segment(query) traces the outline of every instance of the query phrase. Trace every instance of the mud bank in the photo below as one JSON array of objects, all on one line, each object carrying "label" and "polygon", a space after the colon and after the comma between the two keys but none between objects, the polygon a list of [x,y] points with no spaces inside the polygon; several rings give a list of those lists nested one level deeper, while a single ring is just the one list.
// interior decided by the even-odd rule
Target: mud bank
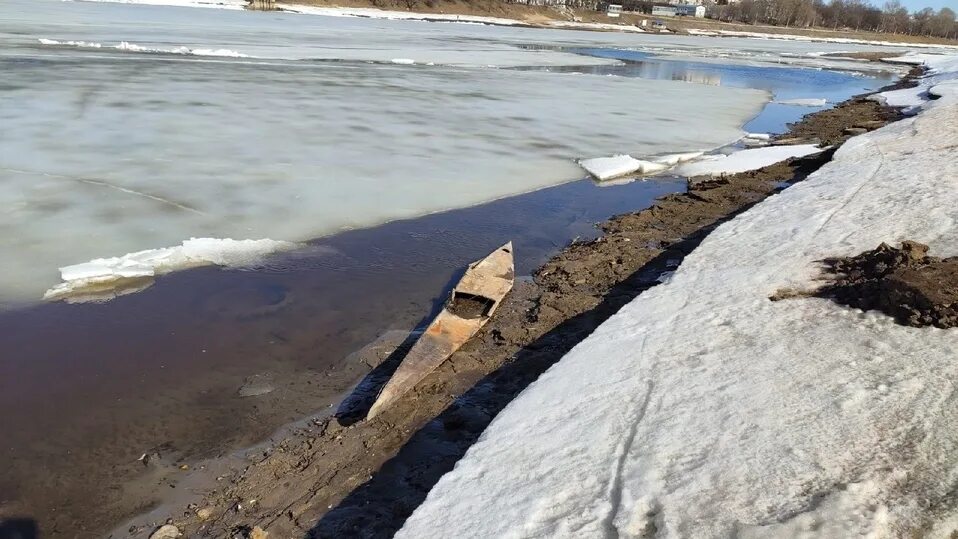
[{"label": "mud bank", "polygon": [[[537,270],[531,280],[518,282],[487,327],[394,406],[370,421],[360,421],[373,398],[414,338],[406,339],[374,369],[337,411],[334,418],[319,419],[295,429],[282,440],[254,452],[243,466],[221,477],[216,488],[197,496],[188,506],[160,508],[127,524],[113,536],[146,537],[160,525],[170,521],[188,537],[248,537],[257,526],[274,537],[390,537],[425,497],[434,483],[462,456],[498,412],[523,389],[621,307],[658,282],[679,264],[716,226],[815,171],[831,158],[831,151],[716,180],[691,183],[686,193],[663,196],[649,209],[612,218],[600,225],[603,234],[595,240],[572,243]],[[809,115],[777,140],[777,144],[816,139],[836,146],[859,132],[875,129],[900,117],[900,113],[859,96],[827,111]]]}]

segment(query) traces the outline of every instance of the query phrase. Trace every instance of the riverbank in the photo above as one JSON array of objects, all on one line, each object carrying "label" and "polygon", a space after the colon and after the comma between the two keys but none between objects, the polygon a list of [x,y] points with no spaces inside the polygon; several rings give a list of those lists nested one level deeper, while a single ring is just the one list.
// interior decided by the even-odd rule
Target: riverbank
[{"label": "riverbank", "polygon": [[716,35],[726,32],[733,36],[737,33],[757,33],[779,38],[799,37],[814,40],[901,44],[958,46],[958,41],[941,38],[819,28],[794,28],[721,22],[716,20],[687,17],[654,17],[644,14],[626,13],[614,18],[594,10],[534,6],[487,0],[465,2],[461,0],[295,0],[278,3],[281,9],[296,9],[300,7],[329,9],[325,14],[351,14],[355,16],[415,18],[448,22],[458,20],[469,23],[470,16],[476,22],[488,24],[523,25],[535,27],[560,27],[587,30],[610,31],[643,31],[651,28],[641,26],[642,21],[663,20],[670,31],[678,33],[710,32]]},{"label": "riverbank", "polygon": [[[370,422],[359,421],[372,396],[398,362],[404,347],[387,356],[338,410],[335,419],[319,419],[256,451],[240,468],[222,475],[215,490],[200,495],[183,507],[162,507],[122,528],[135,537],[145,537],[168,517],[189,536],[225,536],[233,531],[261,527],[277,537],[311,534],[318,537],[341,536],[361,530],[364,536],[388,536],[398,528],[443,473],[449,470],[490,421],[513,397],[623,305],[657,283],[717,225],[793,182],[799,181],[829,160],[830,152],[716,180],[694,184],[687,193],[665,196],[647,210],[614,218],[600,225],[604,235],[593,241],[573,243],[541,267],[530,281],[520,282],[485,329],[397,405]],[[857,97],[830,110],[807,117],[779,139],[828,139],[839,145],[857,130],[872,130],[901,116],[894,110]]]},{"label": "riverbank", "polygon": [[906,118],[847,140],[825,164],[804,180],[721,224],[660,284],[629,302],[507,405],[403,525],[396,538],[497,537],[512,535],[558,537],[955,537],[958,514],[955,498],[958,434],[958,369],[953,305],[957,293],[953,261],[958,252],[958,160],[958,56],[917,53],[904,60],[923,63],[930,71],[915,88],[884,93],[874,99],[913,95]]}]

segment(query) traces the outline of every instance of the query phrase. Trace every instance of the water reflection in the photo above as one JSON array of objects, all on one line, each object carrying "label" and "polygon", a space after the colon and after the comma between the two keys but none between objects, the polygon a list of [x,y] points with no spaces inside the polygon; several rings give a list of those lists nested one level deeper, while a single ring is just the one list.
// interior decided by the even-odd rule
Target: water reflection
[{"label": "water reflection", "polygon": [[[893,81],[895,77],[892,73],[880,72],[866,76],[861,74],[803,67],[774,65],[722,64],[655,56],[650,53],[636,50],[605,48],[569,48],[564,51],[587,56],[619,60],[620,63],[610,65],[527,67],[517,69],[610,76],[632,77],[656,80],[668,80],[715,86],[727,86],[768,91],[775,100],[804,99],[824,99],[831,103],[837,103],[857,94],[873,91]],[[786,107],[770,102],[758,116],[743,126],[750,131],[779,133],[785,131],[789,123],[795,122],[804,115],[826,107]]]}]

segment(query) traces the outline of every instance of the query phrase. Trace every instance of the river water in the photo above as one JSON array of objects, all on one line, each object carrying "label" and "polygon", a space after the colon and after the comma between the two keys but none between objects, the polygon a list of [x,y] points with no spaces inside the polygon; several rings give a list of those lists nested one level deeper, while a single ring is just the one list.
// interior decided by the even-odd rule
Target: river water
[{"label": "river water", "polygon": [[[526,274],[570,239],[596,234],[591,224],[616,213],[647,207],[655,196],[682,190],[685,181],[673,177],[603,188],[584,180],[573,159],[624,152],[644,156],[722,146],[747,131],[777,132],[811,109],[766,103],[774,97],[843,99],[886,83],[891,76],[833,60],[828,71],[813,53],[861,47],[748,40],[613,34],[44,0],[7,0],[0,5],[0,201],[0,391],[0,515],[36,518],[51,538],[101,530],[148,505],[168,483],[133,491],[126,485],[145,478],[139,455],[160,445],[184,462],[255,442],[287,422],[328,407],[363,374],[344,358],[388,329],[411,330],[436,308],[456,271],[506,240],[515,241],[519,274]],[[192,236],[276,239],[303,243],[299,250],[274,256],[252,271],[192,270],[166,277],[144,291],[101,304],[37,303],[44,290],[58,281],[58,266],[178,243]],[[239,398],[236,391],[246,377],[266,372],[275,379],[276,390],[260,398]]]}]

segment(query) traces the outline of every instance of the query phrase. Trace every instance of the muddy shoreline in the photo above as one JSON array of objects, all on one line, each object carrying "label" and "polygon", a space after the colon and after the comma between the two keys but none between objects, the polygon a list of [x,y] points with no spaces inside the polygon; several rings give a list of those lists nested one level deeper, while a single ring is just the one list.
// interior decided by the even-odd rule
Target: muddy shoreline
[{"label": "muddy shoreline", "polygon": [[[394,335],[367,358],[376,366],[330,418],[317,417],[299,424],[278,441],[258,447],[242,463],[218,477],[216,488],[195,494],[185,506],[163,506],[122,526],[111,537],[148,537],[160,524],[173,523],[187,537],[249,537],[257,527],[273,537],[390,537],[421,502],[433,484],[462,456],[498,412],[529,384],[614,313],[678,265],[718,225],[795,182],[801,181],[829,160],[835,150],[716,180],[691,183],[688,192],[664,196],[648,209],[611,218],[599,225],[603,235],[594,240],[572,243],[538,269],[530,280],[518,282],[486,328],[389,410],[370,421],[360,421],[373,398],[416,336]],[[809,115],[777,139],[781,143],[797,143],[815,139],[839,146],[852,135],[877,128],[901,117],[900,112],[859,96],[827,110]],[[915,71],[893,87],[908,86],[919,73]]]}]

